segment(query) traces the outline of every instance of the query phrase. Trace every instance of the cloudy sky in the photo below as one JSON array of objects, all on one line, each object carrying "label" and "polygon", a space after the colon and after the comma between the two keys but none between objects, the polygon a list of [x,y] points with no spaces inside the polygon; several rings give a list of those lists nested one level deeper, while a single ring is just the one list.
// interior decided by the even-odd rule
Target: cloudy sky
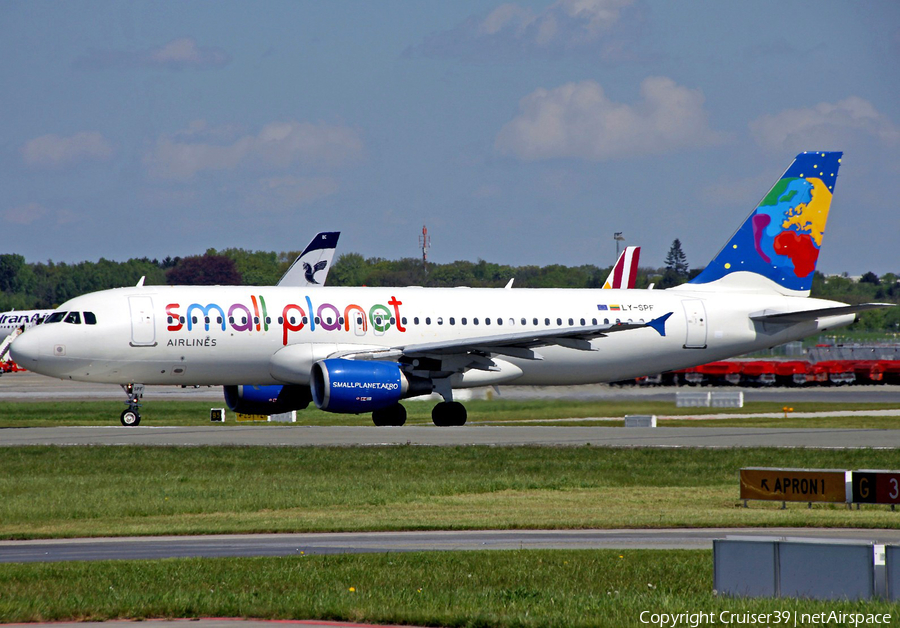
[{"label": "cloudy sky", "polygon": [[900,216],[897,187],[900,170],[900,2],[607,0],[318,1],[216,2],[6,1],[0,7],[0,252],[18,252],[31,261],[72,261],[199,254],[211,246],[283,251],[299,249],[319,230],[341,230],[340,251],[390,258],[418,256],[417,240],[424,223],[432,237],[431,260],[481,259],[507,264],[612,264],[615,254],[614,231],[643,247],[642,265],[661,266],[671,241],[679,237],[692,267],[705,265],[801,149],[845,151],[819,268],[827,273],[900,272]]}]

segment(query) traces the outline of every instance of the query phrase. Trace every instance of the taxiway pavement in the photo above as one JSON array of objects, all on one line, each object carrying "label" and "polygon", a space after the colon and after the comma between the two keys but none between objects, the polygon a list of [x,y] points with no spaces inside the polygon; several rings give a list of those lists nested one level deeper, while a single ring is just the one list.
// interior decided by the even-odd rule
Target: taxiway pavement
[{"label": "taxiway pavement", "polygon": [[760,447],[849,449],[866,448],[900,448],[900,430],[874,429],[812,429],[717,427],[657,428],[632,428],[597,426],[463,426],[459,427],[407,426],[390,428],[369,426],[313,426],[264,424],[258,426],[215,425],[192,427],[64,427],[0,429],[0,446],[47,445],[238,446],[378,446],[401,445],[438,446],[490,445],[505,446],[583,446],[692,448]]},{"label": "taxiway pavement", "polygon": [[712,549],[713,540],[734,536],[747,537],[825,539],[900,544],[900,529],[744,528],[687,528],[682,529],[539,530],[416,531],[272,534],[59,539],[16,541],[0,541],[0,563],[51,562],[132,559],[145,560],[186,557],[298,556],[320,554],[539,549]]}]

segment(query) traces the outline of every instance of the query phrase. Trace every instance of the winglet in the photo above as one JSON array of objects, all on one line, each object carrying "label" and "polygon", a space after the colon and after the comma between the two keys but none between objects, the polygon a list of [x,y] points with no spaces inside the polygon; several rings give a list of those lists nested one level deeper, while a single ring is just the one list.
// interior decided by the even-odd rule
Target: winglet
[{"label": "winglet", "polygon": [[647,326],[652,328],[660,334],[660,336],[665,337],[666,335],[665,324],[667,320],[674,314],[670,312],[648,322]]}]

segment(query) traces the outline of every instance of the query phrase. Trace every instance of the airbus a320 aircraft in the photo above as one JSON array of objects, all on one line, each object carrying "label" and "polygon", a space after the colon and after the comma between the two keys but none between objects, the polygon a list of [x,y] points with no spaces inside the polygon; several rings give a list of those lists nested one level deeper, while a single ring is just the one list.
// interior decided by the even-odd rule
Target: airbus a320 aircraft
[{"label": "airbus a320 aircraft", "polygon": [[791,341],[851,323],[857,312],[885,304],[852,305],[808,298],[842,153],[807,152],[799,155],[704,271],[689,283],[666,290],[506,289],[417,288],[137,286],[88,294],[68,301],[46,323],[22,334],[12,345],[12,358],[32,371],[65,379],[123,384],[129,394],[128,408],[122,414],[122,424],[138,424],[137,407],[144,384],[223,385],[228,403],[234,411],[269,414],[304,408],[311,402],[324,411],[343,413],[371,412],[375,425],[402,425],[407,415],[399,400],[437,391],[444,399],[432,409],[435,425],[463,425],[467,410],[452,398],[455,388],[500,384],[565,385],[614,381],[718,360]]}]

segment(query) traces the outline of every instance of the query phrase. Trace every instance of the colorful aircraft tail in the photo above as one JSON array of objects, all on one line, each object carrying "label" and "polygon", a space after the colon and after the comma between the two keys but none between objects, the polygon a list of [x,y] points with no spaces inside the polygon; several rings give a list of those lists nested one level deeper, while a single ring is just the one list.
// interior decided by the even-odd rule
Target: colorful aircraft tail
[{"label": "colorful aircraft tail", "polygon": [[623,252],[621,253],[603,286],[604,289],[633,289],[635,285],[640,254],[640,247],[631,246],[627,246]]},{"label": "colorful aircraft tail", "polygon": [[[707,284],[727,282],[728,288],[766,289],[799,296],[809,294],[818,258],[842,154],[841,152],[805,152],[798,155],[791,165],[723,248],[703,271],[682,289],[697,289]],[[770,280],[775,285],[759,280],[760,276]]]}]

